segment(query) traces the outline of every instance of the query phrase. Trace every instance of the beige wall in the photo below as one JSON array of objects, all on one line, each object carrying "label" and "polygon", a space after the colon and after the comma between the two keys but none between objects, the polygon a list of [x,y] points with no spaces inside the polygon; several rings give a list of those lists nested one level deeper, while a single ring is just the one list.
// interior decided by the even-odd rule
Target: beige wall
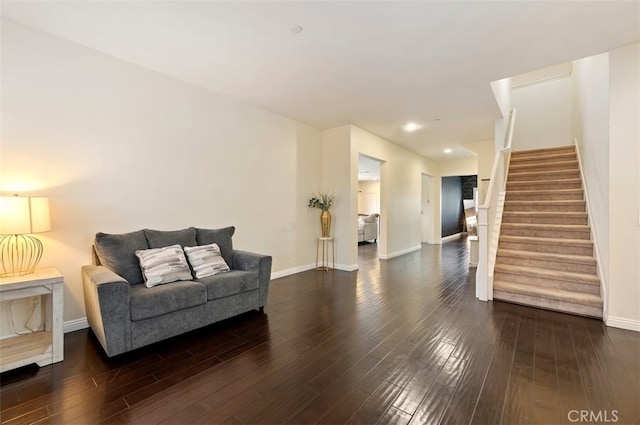
[{"label": "beige wall", "polygon": [[441,161],[437,162],[437,168],[439,176],[459,176],[476,175],[478,172],[478,158],[475,156],[455,160]]},{"label": "beige wall", "polygon": [[318,210],[310,210],[307,206],[312,192],[318,191],[322,181],[322,133],[316,129],[303,124],[297,123],[297,164],[296,179],[297,195],[296,210],[297,216],[295,232],[297,239],[296,243],[295,262],[297,267],[303,270],[315,265],[314,261],[316,252],[316,238],[320,228]]},{"label": "beige wall", "polygon": [[605,53],[575,61],[572,74],[573,86],[573,132],[579,152],[585,181],[585,189],[589,199],[589,218],[600,261],[599,265],[602,272],[603,294],[607,298],[609,277],[609,208],[600,207],[609,205],[609,172],[610,168],[609,157],[609,54]]},{"label": "beige wall", "polygon": [[128,232],[143,228],[178,229],[190,226],[213,227],[236,225],[234,245],[239,248],[273,255],[275,273],[313,263],[317,218],[305,209],[309,193],[321,186],[321,132],[278,115],[210,93],[199,88],[12,22],[2,21],[2,142],[0,160],[0,193],[44,194],[50,197],[53,230],[39,236],[45,246],[41,265],[59,267],[65,278],[65,321],[73,321],[85,317],[80,276],[80,267],[91,262],[91,243],[96,232]]},{"label": "beige wall", "polygon": [[575,61],[573,73],[573,133],[579,146],[590,206],[590,218],[599,254],[605,293],[605,321],[607,325],[640,331],[640,203],[640,109],[638,95],[640,91],[640,44],[633,44],[599,55]]},{"label": "beige wall", "polygon": [[490,83],[492,90],[498,106],[503,117],[508,117],[512,108],[511,89],[511,78],[505,78],[500,80],[494,81]]},{"label": "beige wall", "polygon": [[571,145],[572,141],[571,111],[572,81],[569,77],[555,79],[513,89],[511,93],[512,106],[517,110],[517,115],[512,146],[514,150],[522,150]]},{"label": "beige wall", "polygon": [[495,157],[495,140],[491,139],[466,144],[463,146],[477,154],[478,193],[479,203],[483,203],[485,199]]},{"label": "beige wall", "polygon": [[[379,213],[380,181],[358,181],[358,214],[364,214]],[[377,198],[377,202],[375,206],[373,204],[367,205],[365,198],[367,194],[374,194]],[[366,208],[369,207],[369,210]]]},{"label": "beige wall", "polygon": [[607,324],[640,331],[640,131],[640,48],[640,42],[610,51],[609,56],[609,129],[609,159],[610,163],[609,176],[609,296]]},{"label": "beige wall", "polygon": [[[357,161],[355,167],[356,174],[354,177],[351,172],[353,165],[351,156],[350,125],[322,131],[322,189],[336,194],[336,203],[331,211],[332,217],[332,235],[335,239],[336,249],[336,266],[343,270],[357,270],[357,256],[353,255],[357,242],[357,233],[353,235],[351,218],[357,216],[357,191],[351,188],[357,187]],[[319,214],[319,210],[315,211]]]}]

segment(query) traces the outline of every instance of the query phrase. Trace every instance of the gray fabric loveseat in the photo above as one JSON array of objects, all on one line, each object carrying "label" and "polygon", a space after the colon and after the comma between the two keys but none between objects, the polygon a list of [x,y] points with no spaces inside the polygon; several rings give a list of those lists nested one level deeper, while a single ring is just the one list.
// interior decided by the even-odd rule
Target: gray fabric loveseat
[{"label": "gray fabric loveseat", "polygon": [[[267,301],[272,263],[272,257],[232,249],[232,237],[235,231],[234,227],[219,229],[192,228],[176,231],[142,230],[125,234],[111,234],[97,233],[94,244],[95,264],[82,267],[82,274],[85,304],[88,322],[109,357],[113,356],[208,325],[251,310],[262,310]],[[136,251],[173,246],[190,247],[204,246],[217,243],[222,257],[230,269],[226,272],[201,278],[184,279],[147,288],[139,260]]]}]

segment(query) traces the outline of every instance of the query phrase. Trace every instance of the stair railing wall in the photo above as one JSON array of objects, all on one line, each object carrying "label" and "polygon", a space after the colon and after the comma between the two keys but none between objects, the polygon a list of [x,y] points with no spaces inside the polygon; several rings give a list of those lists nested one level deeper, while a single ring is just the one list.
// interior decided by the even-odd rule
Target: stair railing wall
[{"label": "stair railing wall", "polygon": [[516,113],[516,109],[512,109],[510,113],[506,128],[503,146],[495,155],[491,176],[484,204],[478,207],[478,237],[479,247],[478,266],[476,276],[476,297],[482,301],[493,300],[493,276],[504,204],[507,175],[510,159]]}]

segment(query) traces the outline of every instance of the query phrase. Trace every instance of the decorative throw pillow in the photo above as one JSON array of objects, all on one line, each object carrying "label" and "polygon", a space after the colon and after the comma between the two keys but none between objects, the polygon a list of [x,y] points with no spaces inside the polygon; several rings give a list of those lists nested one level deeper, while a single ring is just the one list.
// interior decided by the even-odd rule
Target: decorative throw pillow
[{"label": "decorative throw pillow", "polygon": [[142,250],[137,250],[135,253],[139,260],[146,286],[150,288],[154,286],[181,280],[192,280],[192,276],[182,248],[179,244],[166,247]]},{"label": "decorative throw pillow", "polygon": [[220,247],[214,243],[212,244],[193,247],[184,247],[184,250],[188,258],[188,260],[195,274],[196,278],[202,278],[230,271],[230,269],[221,254]]}]

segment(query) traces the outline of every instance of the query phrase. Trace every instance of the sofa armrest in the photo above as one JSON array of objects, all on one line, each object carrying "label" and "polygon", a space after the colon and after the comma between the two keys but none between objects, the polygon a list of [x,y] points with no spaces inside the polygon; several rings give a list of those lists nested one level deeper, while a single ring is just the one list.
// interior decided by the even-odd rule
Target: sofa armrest
[{"label": "sofa armrest", "polygon": [[271,275],[272,261],[272,257],[238,250],[234,250],[234,268],[239,270],[250,271],[254,271],[258,273],[259,289],[259,307],[265,307],[267,300]]},{"label": "sofa armrest", "polygon": [[88,321],[93,331],[109,357],[131,350],[132,345],[131,340],[130,285],[125,279],[103,266],[82,266],[82,277],[84,293],[85,307]]},{"label": "sofa armrest", "polygon": [[376,223],[364,223],[363,234],[363,240],[373,240],[378,238],[378,224]]}]

